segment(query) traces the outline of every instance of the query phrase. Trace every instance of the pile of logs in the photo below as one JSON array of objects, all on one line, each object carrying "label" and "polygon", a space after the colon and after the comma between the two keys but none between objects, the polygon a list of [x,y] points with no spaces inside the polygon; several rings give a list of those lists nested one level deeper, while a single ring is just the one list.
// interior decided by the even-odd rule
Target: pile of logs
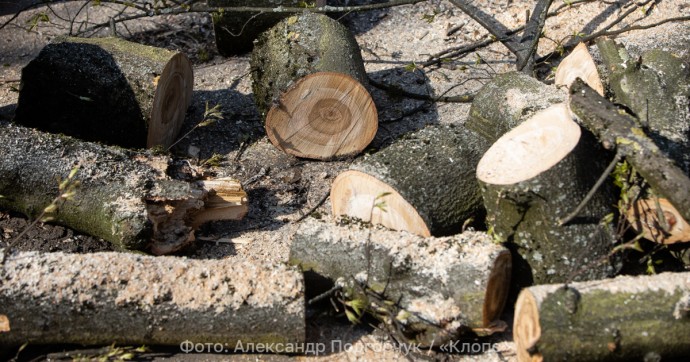
[{"label": "pile of logs", "polygon": [[[511,290],[518,291],[513,329],[519,360],[620,360],[688,355],[690,345],[690,274],[686,273],[611,278],[621,270],[620,236],[613,222],[618,214],[646,238],[666,245],[690,242],[690,111],[690,66],[668,52],[653,50],[634,58],[610,38],[597,41],[603,64],[597,64],[582,43],[559,65],[553,86],[519,72],[498,75],[476,95],[466,125],[426,127],[377,152],[357,159],[333,181],[330,196],[332,211],[338,223],[308,219],[300,223],[292,239],[289,266],[145,256],[123,253],[76,255],[1,252],[0,283],[0,343],[178,344],[186,339],[202,342],[300,343],[305,341],[305,293],[316,295],[337,286],[337,299],[350,318],[358,321],[365,313],[377,319],[399,342],[434,348],[456,339],[489,335],[507,329],[501,318]],[[76,189],[54,214],[55,221],[130,249],[145,250],[157,255],[175,253],[193,242],[195,230],[205,221],[240,219],[247,213],[247,195],[234,179],[180,181],[167,176],[168,158],[146,151],[123,148],[168,147],[175,142],[192,96],[193,74],[186,56],[117,39],[61,38],[46,47],[24,70],[15,125],[0,125],[0,207],[40,218],[61,190],[57,182],[77,166]],[[377,109],[367,89],[367,77],[357,42],[345,27],[325,15],[307,13],[291,16],[243,13],[244,18],[219,13],[214,16],[217,41],[223,55],[254,48],[251,59],[254,95],[270,142],[293,156],[321,160],[355,157],[367,147],[377,133]],[[605,178],[624,159],[646,182],[620,190]],[[252,2],[214,0],[209,6],[241,6]],[[270,1],[270,5],[297,5],[297,1]],[[605,98],[607,93],[625,110]],[[249,22],[254,33],[243,33]],[[486,232],[466,229],[486,226]]]}]

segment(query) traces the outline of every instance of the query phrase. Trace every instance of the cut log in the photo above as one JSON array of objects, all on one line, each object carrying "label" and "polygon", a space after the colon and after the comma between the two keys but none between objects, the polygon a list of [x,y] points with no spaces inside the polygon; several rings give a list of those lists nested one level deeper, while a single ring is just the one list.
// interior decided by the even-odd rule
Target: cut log
[{"label": "cut log", "polygon": [[[149,248],[153,253],[162,254],[177,251],[194,240],[194,226],[211,219],[239,219],[247,213],[246,195],[237,181],[224,179],[205,183],[189,183],[170,179],[164,174],[168,159],[139,154],[127,150],[81,141],[65,136],[60,136],[11,125],[0,125],[0,195],[0,207],[10,209],[36,218],[58,194],[58,180],[66,177],[76,165],[80,167],[75,178],[80,184],[71,200],[64,203],[54,215],[55,221],[77,230],[107,240],[127,249]],[[225,204],[219,204],[219,198],[225,198]],[[235,190],[227,194],[228,189]]]},{"label": "cut log", "polygon": [[50,132],[67,134],[81,139],[126,147],[142,148],[160,145],[166,148],[174,142],[183,123],[193,92],[193,75],[190,61],[184,54],[129,42],[116,38],[60,38],[47,46],[22,70],[22,82],[15,119],[16,123]]},{"label": "cut log", "polygon": [[627,211],[626,217],[636,231],[642,233],[646,239],[659,243],[666,244],[672,244],[680,242],[690,242],[690,225],[680,214],[667,199],[661,198],[646,198],[635,201]]},{"label": "cut log", "polygon": [[580,42],[568,56],[563,59],[556,69],[554,83],[558,86],[566,86],[568,89],[577,77],[581,79],[601,95],[604,96],[604,88],[595,63],[585,44]]},{"label": "cut log", "polygon": [[507,297],[511,271],[511,253],[499,244],[495,243],[485,233],[469,232],[443,238],[423,238],[404,232],[396,232],[374,227],[370,228],[352,223],[343,227],[306,218],[300,225],[292,240],[289,263],[301,266],[302,270],[316,273],[305,273],[305,283],[308,290],[319,286],[317,276],[334,280],[345,279],[345,295],[353,299],[366,300],[364,308],[384,322],[387,328],[398,337],[400,342],[417,343],[425,347],[438,346],[469,332],[485,335],[504,329],[505,324],[499,320]]},{"label": "cut log", "polygon": [[635,169],[647,182],[659,197],[667,199],[678,211],[685,220],[690,220],[690,178],[668,157],[657,146],[638,125],[636,120],[599,95],[584,83],[578,80],[571,86],[570,108],[574,113],[600,140],[604,147],[611,149],[615,148]]},{"label": "cut log", "polygon": [[533,361],[656,361],[670,359],[674,357],[687,357],[690,352],[690,272],[680,273],[664,273],[652,276],[618,277],[614,279],[575,283],[567,285],[541,285],[528,288],[522,291],[516,303],[513,330],[513,338],[517,346],[518,362]]},{"label": "cut log", "polygon": [[540,110],[545,109],[556,103],[565,102],[565,93],[553,86],[549,86],[522,72],[508,72],[495,77],[488,83],[482,87],[475,97],[470,109],[470,114],[465,126],[484,137],[491,145],[504,134]]},{"label": "cut log", "polygon": [[481,224],[484,214],[480,190],[474,175],[476,166],[482,154],[488,147],[483,139],[463,127],[442,126],[425,128],[374,154],[366,156],[339,175],[332,184],[330,198],[334,215],[346,215],[397,230],[404,230],[421,236],[448,235],[459,232],[464,224],[472,219]]},{"label": "cut log", "polygon": [[174,257],[156,257],[115,252],[84,254],[22,252],[7,256],[0,268],[0,314],[8,318],[9,332],[0,334],[0,345],[42,344],[127,345],[166,345],[179,346],[183,343],[217,343],[232,352],[237,343],[303,343],[305,338],[304,294],[303,275],[295,268],[278,264],[260,265],[242,260],[196,260]]},{"label": "cut log", "polygon": [[[616,196],[611,187],[605,185],[598,190],[573,221],[561,226],[561,220],[574,211],[588,193],[613,157],[600,146],[592,134],[583,129],[572,120],[565,105],[559,104],[538,113],[500,138],[484,155],[477,166],[477,177],[480,183],[487,213],[487,223],[497,239],[514,243],[520,256],[529,264],[529,268],[520,273],[519,285],[530,284],[529,273],[535,284],[565,282],[579,271],[575,280],[591,280],[613,275],[614,269],[607,259],[612,248],[613,236],[609,226],[601,223],[605,216],[613,212]],[[516,260],[516,267],[525,267]]]},{"label": "cut log", "polygon": [[365,86],[367,79],[359,48],[353,36],[344,26],[324,15],[306,13],[285,19],[268,31],[262,34],[257,41],[252,57],[253,88],[257,105],[265,120],[265,126],[268,137],[276,147],[295,156],[318,159],[328,159],[354,155],[360,152],[371,142],[377,131],[378,119],[376,108]]},{"label": "cut log", "polygon": [[609,82],[614,95],[615,102],[625,105],[636,115],[642,128],[646,129],[649,136],[665,154],[669,156],[686,174],[690,174],[690,65],[674,54],[658,49],[653,49],[643,52],[638,58],[630,56],[625,48],[609,38],[598,38],[597,44],[609,73]]},{"label": "cut log", "polygon": [[255,7],[305,7],[322,6],[326,5],[326,0],[305,1],[301,0],[207,0],[208,6],[213,7],[224,8],[212,14],[217,49],[220,54],[227,57],[247,52],[252,50],[254,40],[263,32],[267,30],[289,15],[285,13],[259,12],[235,12],[227,8],[248,6]]}]

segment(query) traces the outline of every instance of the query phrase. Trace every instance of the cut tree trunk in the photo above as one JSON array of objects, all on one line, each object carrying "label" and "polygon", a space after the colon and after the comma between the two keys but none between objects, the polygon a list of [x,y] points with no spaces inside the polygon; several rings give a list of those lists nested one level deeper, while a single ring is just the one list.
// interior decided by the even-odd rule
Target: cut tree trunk
[{"label": "cut tree trunk", "polygon": [[667,199],[650,197],[636,200],[627,211],[625,216],[635,230],[641,233],[648,240],[664,244],[672,244],[680,242],[690,242],[690,225],[680,214]]},{"label": "cut tree trunk", "polygon": [[615,101],[626,106],[634,113],[649,136],[663,152],[667,154],[686,174],[690,174],[690,65],[670,52],[657,49],[652,49],[642,53],[640,57],[633,57],[628,54],[625,48],[609,38],[597,38],[597,44],[609,74],[609,85],[613,92]]},{"label": "cut tree trunk", "polygon": [[614,269],[607,259],[612,248],[614,239],[609,226],[602,223],[603,218],[613,212],[616,196],[611,187],[604,185],[594,195],[572,221],[562,225],[562,220],[575,210],[603,173],[612,156],[599,145],[593,135],[582,128],[572,120],[565,105],[560,104],[538,113],[500,138],[486,153],[477,166],[477,177],[480,183],[487,213],[487,224],[498,239],[514,243],[520,255],[529,266],[528,270],[521,270],[526,266],[515,260],[519,286],[529,285],[531,275],[535,284],[565,282],[575,275],[575,280],[591,280],[613,275]]},{"label": "cut tree trunk", "polygon": [[651,138],[647,136],[639,126],[634,118],[628,115],[606,99],[602,97],[581,81],[577,80],[570,89],[570,108],[573,112],[600,140],[604,147],[617,150],[635,169],[647,182],[659,197],[667,199],[678,211],[685,220],[690,220],[690,178],[676,164],[660,150]]},{"label": "cut tree trunk", "polygon": [[497,140],[504,134],[540,110],[547,108],[551,105],[565,101],[565,93],[552,86],[547,85],[528,75],[521,72],[508,72],[495,77],[488,83],[482,87],[475,97],[470,109],[470,114],[465,126],[476,132],[487,140],[490,146]]},{"label": "cut tree trunk", "polygon": [[149,248],[155,254],[171,253],[194,241],[194,227],[204,221],[212,219],[241,219],[247,212],[246,195],[236,180],[223,179],[204,183],[190,183],[169,179],[165,174],[168,160],[113,147],[81,141],[65,136],[60,136],[11,125],[0,125],[0,196],[0,207],[11,209],[36,218],[58,195],[58,180],[66,177],[75,166],[80,166],[75,178],[79,184],[73,197],[62,204],[53,216],[56,222],[111,242],[127,249]]},{"label": "cut tree trunk", "polygon": [[216,44],[220,54],[227,57],[247,52],[252,50],[254,40],[263,32],[267,30],[289,15],[285,13],[259,12],[233,12],[231,7],[242,7],[246,6],[271,8],[278,7],[318,7],[326,5],[326,0],[307,1],[301,0],[207,0],[208,6],[212,7],[225,8],[212,14]]},{"label": "cut tree trunk", "polygon": [[260,265],[242,260],[196,260],[174,257],[156,257],[122,253],[103,253],[81,254],[22,252],[7,256],[0,268],[0,314],[8,319],[9,332],[0,333],[0,345],[42,344],[129,345],[170,345],[193,348],[197,343],[216,343],[222,345],[225,352],[232,352],[238,343],[303,343],[305,336],[304,295],[303,276],[296,268],[279,265]]},{"label": "cut tree trunk", "polygon": [[252,55],[253,88],[257,105],[265,121],[266,132],[272,143],[281,150],[299,157],[326,159],[355,155],[362,151],[371,141],[376,133],[378,125],[377,111],[372,99],[365,87],[367,80],[359,48],[352,34],[338,22],[324,15],[307,13],[287,18],[259,37]]},{"label": "cut tree trunk", "polygon": [[305,273],[306,290],[319,287],[319,281],[325,277],[334,281],[341,279],[346,300],[365,300],[363,308],[381,321],[401,342],[418,343],[426,347],[441,345],[468,332],[486,335],[505,328],[505,324],[499,319],[505,304],[510,282],[511,268],[510,252],[483,232],[468,232],[445,238],[423,238],[404,232],[396,232],[374,227],[370,228],[352,223],[343,227],[306,218],[300,225],[292,240],[289,263],[300,266]]},{"label": "cut tree trunk", "polygon": [[477,163],[488,146],[483,138],[462,127],[441,126],[425,128],[374,154],[366,156],[334,180],[330,197],[334,215],[346,215],[397,230],[403,230],[423,236],[449,235],[460,231],[465,223],[472,220],[481,223],[484,215],[480,190],[474,175]]},{"label": "cut tree trunk", "polygon": [[142,148],[160,145],[166,148],[174,142],[185,118],[186,111],[191,101],[193,90],[193,75],[190,61],[184,54],[134,43],[117,38],[60,38],[47,46],[22,70],[22,84],[15,119],[20,124],[50,132],[67,134],[81,139],[126,147]]},{"label": "cut tree trunk", "polygon": [[566,86],[568,89],[577,78],[581,79],[601,95],[604,96],[604,88],[595,63],[587,47],[584,43],[579,43],[568,56],[564,58],[558,66],[555,75],[554,83],[558,86]]},{"label": "cut tree trunk", "polygon": [[656,361],[679,357],[687,357],[690,352],[690,272],[632,277],[628,276],[612,279],[560,285],[541,285],[528,288],[522,291],[516,303],[513,333],[520,362],[533,361]]}]

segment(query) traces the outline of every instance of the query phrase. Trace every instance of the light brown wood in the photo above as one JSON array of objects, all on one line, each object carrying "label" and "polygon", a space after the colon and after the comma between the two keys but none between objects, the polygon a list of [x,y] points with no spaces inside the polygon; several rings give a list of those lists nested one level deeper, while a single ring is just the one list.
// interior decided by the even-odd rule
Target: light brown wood
[{"label": "light brown wood", "polygon": [[166,65],[161,75],[154,79],[156,90],[151,111],[147,142],[147,147],[162,145],[165,149],[175,142],[184,121],[187,109],[191,101],[193,93],[193,71],[189,60],[183,53],[176,53]]},{"label": "light brown wood", "polygon": [[286,152],[299,157],[323,159],[353,155],[362,151],[371,141],[375,135],[378,127],[377,109],[367,90],[355,79],[345,74],[330,72],[317,72],[300,79],[284,93],[273,105],[267,114],[265,126],[269,138],[275,146]]},{"label": "light brown wood", "polygon": [[558,104],[536,114],[531,118],[502,137],[487,151],[480,161],[477,167],[477,176],[480,181],[496,185],[508,185],[530,179],[549,169],[568,155],[579,142],[581,133],[580,127],[572,119],[564,104]]},{"label": "light brown wood", "polygon": [[354,170],[349,170],[340,174],[334,181],[331,188],[331,200],[333,215],[347,215],[374,224],[380,224],[390,229],[397,230],[404,230],[425,237],[431,236],[430,231],[422,218],[413,206],[408,203],[397,191],[387,184],[368,174]]},{"label": "light brown wood", "polygon": [[584,43],[579,43],[575,48],[559,65],[555,73],[555,84],[565,86],[569,88],[576,78],[580,78],[601,95],[604,96],[604,88],[595,63]]},{"label": "light brown wood", "polygon": [[[671,203],[666,198],[648,198],[636,201],[626,212],[626,217],[635,230],[642,233],[646,239],[663,244],[672,244],[682,242],[690,242],[690,226]],[[660,218],[662,214],[665,219],[665,224],[669,227],[666,232],[662,226]]]},{"label": "light brown wood", "polygon": [[518,361],[523,362],[539,362],[543,361],[542,355],[538,353],[531,354],[527,352],[532,350],[541,337],[541,328],[539,320],[539,308],[533,294],[529,293],[521,293],[515,307],[515,318],[513,328],[514,337],[513,338],[516,344]]},{"label": "light brown wood", "polygon": [[246,216],[248,209],[248,198],[239,181],[231,178],[220,178],[213,180],[198,181],[203,189],[208,191],[208,196],[204,203],[204,208],[198,213],[194,215],[192,224],[197,227],[206,222],[220,220],[239,220]]}]

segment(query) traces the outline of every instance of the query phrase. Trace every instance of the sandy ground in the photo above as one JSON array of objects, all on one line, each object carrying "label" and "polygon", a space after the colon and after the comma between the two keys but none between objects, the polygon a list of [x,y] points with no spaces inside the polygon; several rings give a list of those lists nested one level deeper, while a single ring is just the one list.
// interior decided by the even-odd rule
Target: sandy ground
[{"label": "sandy ground", "polygon": [[[234,258],[279,263],[287,261],[291,236],[297,226],[296,220],[321,201],[328,192],[332,179],[352,161],[320,162],[299,159],[279,152],[266,138],[252,97],[248,54],[227,58],[220,57],[215,48],[210,17],[204,14],[144,18],[119,29],[128,39],[188,53],[195,65],[194,97],[182,132],[189,130],[200,121],[206,103],[222,105],[224,120],[196,130],[173,149],[176,158],[198,163],[215,154],[223,155],[224,162],[208,171],[218,176],[231,176],[241,180],[250,198],[250,212],[244,220],[237,222],[218,222],[204,227],[198,235],[214,241],[201,242],[184,255],[196,258]],[[410,92],[453,95],[476,91],[495,75],[514,69],[514,58],[499,42],[438,66],[409,68],[410,64],[422,64],[431,54],[488,38],[488,33],[448,1],[432,0],[415,5],[350,15],[343,20],[354,33],[361,47],[367,72],[373,79],[401,86]],[[21,70],[54,36],[65,33],[65,24],[41,23],[30,31],[25,30],[32,17],[44,8],[23,14],[0,32],[0,121],[10,121],[16,105]],[[393,97],[378,89],[370,88],[379,111],[380,129],[368,152],[384,147],[403,134],[431,124],[462,124],[467,116],[470,104],[450,103],[431,104]],[[553,51],[559,43],[573,43],[573,34],[590,34],[610,23],[631,6],[632,1],[597,1],[571,6],[556,0],[551,10],[560,9],[557,15],[548,19],[539,49],[540,56]],[[382,346],[392,346],[384,334],[371,328],[354,327],[340,321],[318,318],[310,322],[309,340],[330,344],[331,340],[352,341],[358,348],[329,355],[323,360],[402,360],[411,357]],[[627,32],[617,38],[632,49],[668,48],[689,60],[690,23],[671,22],[651,29]],[[19,249],[85,251],[108,249],[108,245],[65,229],[42,225]],[[650,24],[672,17],[690,15],[690,4],[685,0],[660,0],[642,10],[637,10],[615,27]],[[515,355],[509,331],[490,340],[493,345],[491,350],[479,355],[431,352],[414,355],[413,359],[513,361]],[[510,28],[524,24],[526,11],[531,8],[533,1],[507,1],[475,0],[475,4]],[[16,235],[26,225],[23,220],[0,210],[0,244]],[[226,355],[196,354],[175,356],[181,360],[203,360],[226,359]],[[558,60],[540,67],[540,76],[548,83],[551,69]],[[317,210],[324,218],[330,218],[330,204],[327,199]],[[62,14],[74,10],[74,4],[55,5],[54,11]],[[34,242],[52,232],[51,243]],[[0,16],[2,24],[9,19],[9,15]],[[265,359],[259,356],[247,356],[247,359]],[[505,320],[513,320],[508,310]],[[279,355],[266,360],[278,360]],[[449,30],[460,27],[450,35]]]}]

